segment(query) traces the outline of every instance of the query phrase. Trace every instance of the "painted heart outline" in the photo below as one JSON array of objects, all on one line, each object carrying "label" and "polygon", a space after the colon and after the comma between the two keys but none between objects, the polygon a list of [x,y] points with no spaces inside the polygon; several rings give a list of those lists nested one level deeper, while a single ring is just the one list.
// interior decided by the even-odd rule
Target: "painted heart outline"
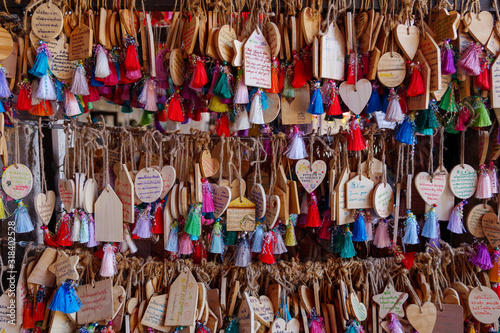
[{"label": "painted heart outline", "polygon": [[324,179],[326,175],[327,165],[323,160],[317,160],[311,165],[308,160],[303,159],[298,161],[296,165],[296,173],[298,178],[300,182],[304,188],[308,193],[312,193],[321,183]]}]

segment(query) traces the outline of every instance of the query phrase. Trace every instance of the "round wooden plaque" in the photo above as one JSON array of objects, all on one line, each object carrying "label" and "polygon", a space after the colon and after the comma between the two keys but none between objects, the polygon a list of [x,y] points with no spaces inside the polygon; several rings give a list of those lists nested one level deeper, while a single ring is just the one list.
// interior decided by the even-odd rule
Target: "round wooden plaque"
[{"label": "round wooden plaque", "polygon": [[43,3],[34,11],[32,18],[31,26],[33,31],[40,39],[45,40],[54,38],[58,36],[62,30],[63,26],[63,15],[61,11],[55,4]]},{"label": "round wooden plaque", "polygon": [[377,78],[384,86],[389,87],[396,87],[400,85],[404,81],[406,74],[406,65],[405,60],[399,53],[393,52],[388,52],[381,56],[378,64],[377,73]]},{"label": "round wooden plaque", "polygon": [[3,173],[2,180],[2,187],[5,193],[12,198],[16,200],[22,199],[27,196],[30,192],[32,188],[33,182],[33,177],[31,171],[25,165],[18,163],[17,166],[13,164],[7,167]]},{"label": "round wooden plaque", "polygon": [[1,27],[0,28],[0,61],[2,61],[8,58],[12,52],[13,50],[13,46],[14,46],[12,37],[10,33],[5,29]]}]

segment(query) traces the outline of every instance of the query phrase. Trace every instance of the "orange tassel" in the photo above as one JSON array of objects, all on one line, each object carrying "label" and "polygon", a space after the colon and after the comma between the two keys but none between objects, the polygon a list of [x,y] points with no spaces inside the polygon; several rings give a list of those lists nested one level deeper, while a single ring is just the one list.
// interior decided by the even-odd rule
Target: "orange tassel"
[{"label": "orange tassel", "polygon": [[278,73],[279,67],[279,60],[278,60],[275,58],[273,58],[273,61],[271,73],[271,88],[268,90],[266,90],[270,93],[278,93],[280,92],[279,85]]},{"label": "orange tassel", "polygon": [[35,116],[49,116],[54,114],[53,108],[51,102],[47,100],[42,100],[39,104],[35,105],[29,112],[31,114]]}]

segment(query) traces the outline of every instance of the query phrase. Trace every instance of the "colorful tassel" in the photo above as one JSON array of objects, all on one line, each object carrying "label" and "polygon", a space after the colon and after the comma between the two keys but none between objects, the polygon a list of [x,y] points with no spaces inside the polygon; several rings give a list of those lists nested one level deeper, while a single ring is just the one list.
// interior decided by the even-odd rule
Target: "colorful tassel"
[{"label": "colorful tassel", "polygon": [[201,221],[202,205],[201,203],[197,203],[192,206],[192,207],[188,215],[187,220],[185,224],[184,231],[188,234],[190,235],[192,240],[197,240],[201,234]]},{"label": "colorful tassel", "polygon": [[8,75],[7,71],[0,63],[0,98],[8,98],[12,95],[10,88],[6,75]]},{"label": "colorful tassel", "polygon": [[357,115],[351,120],[350,129],[350,130],[348,134],[348,142],[347,149],[350,151],[360,151],[365,149],[366,147],[366,141],[363,136],[359,125],[359,115]]},{"label": "colorful tassel", "polygon": [[82,63],[79,62],[76,67],[73,79],[71,88],[71,92],[76,95],[78,95],[85,96],[90,94],[87,80],[84,67],[83,67]]},{"label": "colorful tassel", "polygon": [[90,214],[88,215],[89,219],[89,240],[87,243],[87,247],[91,248],[96,246],[100,245],[100,242],[96,241],[95,236],[95,222],[92,214]]},{"label": "colorful tassel", "polygon": [[34,62],[33,66],[30,70],[29,73],[37,77],[41,77],[45,75],[50,75],[51,73],[49,63],[49,59],[52,59],[52,55],[45,42],[39,41],[40,45],[37,49],[37,55]]},{"label": "colorful tassel", "polygon": [[455,96],[455,90],[457,86],[456,83],[451,83],[443,95],[440,102],[439,107],[440,108],[450,113],[456,113],[459,109],[459,107],[456,101]]},{"label": "colorful tassel", "polygon": [[284,79],[284,87],[282,92],[282,96],[289,100],[289,101],[294,99],[295,97],[295,91],[291,83],[292,83],[292,77],[293,73],[291,69],[291,66],[289,66]]},{"label": "colorful tassel", "polygon": [[151,236],[151,218],[150,214],[151,210],[151,205],[148,205],[147,207],[140,212],[138,217],[135,223],[135,227],[131,233],[139,238],[145,239],[149,239]]},{"label": "colorful tassel", "polygon": [[158,111],[157,101],[156,84],[154,80],[150,78],[148,78],[145,83],[140,95],[139,94],[138,102],[144,105],[143,109],[149,112],[154,112]]},{"label": "colorful tassel", "polygon": [[70,215],[72,214],[66,213],[59,219],[57,227],[56,237],[57,245],[62,247],[66,246],[70,246],[72,245],[70,229]]},{"label": "colorful tassel", "polygon": [[421,71],[419,64],[413,63],[410,65],[411,77],[406,92],[406,96],[409,97],[414,97],[422,94],[425,93],[426,89],[425,89],[421,73],[420,71]]},{"label": "colorful tassel", "polygon": [[273,232],[275,241],[274,240],[273,247],[273,254],[276,255],[280,255],[287,252],[288,251],[284,242],[282,232],[279,228],[275,228]]},{"label": "colorful tassel", "polygon": [[407,115],[402,123],[400,123],[396,131],[395,139],[400,142],[409,145],[416,144],[415,132],[416,128],[415,121],[415,116],[412,112],[412,114]]},{"label": "colorful tassel", "polygon": [[333,222],[331,219],[331,213],[329,209],[323,213],[322,223],[318,231],[318,237],[323,240],[330,240],[332,231]]},{"label": "colorful tassel", "polygon": [[279,85],[278,70],[279,72],[280,64],[279,60],[275,57],[272,58],[271,75],[271,88],[267,91],[270,93],[278,93],[280,92]]},{"label": "colorful tassel", "polygon": [[479,241],[476,241],[473,247],[473,252],[472,252],[469,260],[470,262],[483,270],[487,270],[492,269],[493,265],[488,249],[487,245],[483,242]]},{"label": "colorful tassel", "polygon": [[240,67],[238,67],[237,82],[237,86],[236,93],[234,99],[234,103],[237,104],[248,104],[249,102],[248,87],[244,84],[243,69]]},{"label": "colorful tassel", "polygon": [[210,250],[209,252],[217,254],[222,254],[224,251],[224,246],[225,248],[224,241],[222,235],[222,228],[221,219],[217,218],[213,226],[211,238],[211,243]]},{"label": "colorful tassel", "polygon": [[285,154],[289,159],[294,160],[299,160],[308,157],[305,144],[303,137],[303,133],[298,127],[298,125],[293,125],[291,131],[290,136],[290,143],[285,152]]},{"label": "colorful tassel", "polygon": [[30,232],[34,230],[33,222],[32,222],[27,209],[23,202],[21,200],[18,204],[18,208],[16,209],[14,213],[15,215],[14,219],[15,223],[15,232],[18,233],[26,233]]},{"label": "colorful tassel", "polygon": [[295,214],[290,214],[289,222],[286,229],[285,238],[285,245],[289,247],[297,246],[297,242],[295,232],[295,227],[297,219],[297,215]]},{"label": "colorful tassel", "polygon": [[315,227],[320,227],[322,223],[321,220],[319,211],[318,206],[318,201],[315,193],[313,191],[310,195],[310,199],[308,209],[306,226],[308,227],[317,228]]},{"label": "colorful tassel", "polygon": [[360,210],[356,212],[355,219],[353,226],[353,233],[352,240],[355,242],[363,242],[369,239],[366,230],[365,221],[364,219],[362,210]]},{"label": "colorful tassel", "polygon": [[106,243],[108,244],[104,244],[103,249],[104,254],[103,255],[101,266],[99,274],[103,277],[113,277],[116,273],[116,259],[115,252],[114,248],[112,244]]},{"label": "colorful tassel", "polygon": [[462,234],[466,231],[464,226],[463,223],[463,211],[464,205],[468,203],[465,199],[455,206],[450,215],[447,229],[456,234]]},{"label": "colorful tassel", "polygon": [[329,80],[326,85],[326,96],[328,96],[327,107],[325,118],[326,121],[333,121],[336,119],[343,119],[343,113],[340,104],[339,100],[340,100],[338,93],[338,88],[337,88],[334,80]]},{"label": "colorful tassel", "polygon": [[316,308],[313,307],[310,314],[309,314],[308,318],[309,324],[308,322],[309,332],[312,333],[327,333],[326,330],[325,326],[324,319],[318,315],[317,316]]},{"label": "colorful tassel", "polygon": [[403,244],[407,244],[414,245],[419,244],[418,231],[418,224],[415,216],[409,209],[407,212],[407,218],[405,222],[405,233],[402,239]]},{"label": "colorful tassel", "polygon": [[43,225],[40,228],[42,229],[44,236],[44,244],[47,246],[54,247],[58,247],[59,245],[57,244],[55,235],[51,232],[49,231],[47,226]]},{"label": "colorful tassel", "polygon": [[260,125],[265,124],[264,118],[263,115],[263,107],[261,97],[262,92],[259,88],[254,95],[253,93],[252,99],[249,116],[249,121],[251,124],[255,124]]},{"label": "colorful tassel", "polygon": [[184,122],[185,120],[182,107],[181,104],[181,98],[177,90],[170,98],[168,105],[167,111],[168,119],[175,122]]},{"label": "colorful tassel", "polygon": [[235,121],[233,123],[232,130],[236,132],[238,131],[242,131],[250,129],[251,127],[248,116],[248,112],[240,105],[241,106],[236,106],[237,112]]},{"label": "colorful tassel", "polygon": [[320,83],[321,82],[317,81],[311,85],[311,89],[312,93],[310,100],[310,104],[307,112],[313,115],[320,115],[324,113],[322,96],[321,94]]},{"label": "colorful tassel", "polygon": [[493,195],[491,187],[491,179],[484,163],[480,167],[479,174],[475,196],[476,198],[481,199],[490,199]]},{"label": "colorful tassel", "polygon": [[[349,57],[348,67],[347,71],[348,75],[346,82],[347,84],[354,85],[358,80],[362,74],[362,70],[359,70],[359,65],[357,69],[356,66],[357,62],[355,61],[357,60],[356,55],[352,50]],[[357,70],[358,68],[358,77],[356,77],[356,68]]]},{"label": "colorful tassel", "polygon": [[201,178],[202,188],[202,212],[204,215],[205,219],[212,219],[215,217],[213,212],[215,211],[213,200],[213,191],[212,187],[208,181],[207,179],[203,178],[202,180]]},{"label": "colorful tassel", "polygon": [[473,121],[471,125],[473,127],[479,127],[479,128],[491,126],[492,124],[490,117],[490,113],[486,108],[484,104],[484,102],[480,97],[476,96],[475,99],[474,104],[473,106],[476,117]]},{"label": "colorful tassel", "polygon": [[488,276],[489,274],[489,280],[492,282],[496,283],[500,282],[500,251],[498,247],[495,247],[491,257],[493,267],[489,269]]},{"label": "colorful tassel", "polygon": [[390,333],[404,333],[404,332],[403,328],[396,315],[392,313],[389,313],[390,322],[388,326],[389,332]]},{"label": "colorful tassel", "polygon": [[375,80],[373,83],[372,81],[372,92],[366,108],[366,113],[368,114],[373,113],[378,111],[382,111],[382,106],[379,93],[378,92],[378,85]]},{"label": "colorful tassel", "polygon": [[488,59],[487,58],[485,59],[481,59],[481,71],[479,75],[474,78],[474,83],[475,87],[481,90],[486,91],[490,91],[491,87],[490,76],[490,63]]},{"label": "colorful tassel", "polygon": [[366,214],[365,219],[365,227],[367,235],[367,241],[373,241],[374,239],[373,231],[372,218],[370,211],[369,210],[364,214]]},{"label": "colorful tassel", "polygon": [[193,253],[193,243],[191,237],[188,233],[182,232],[179,241],[179,249],[178,253],[182,255],[189,255]]},{"label": "colorful tassel", "polygon": [[53,82],[49,74],[47,74],[42,76],[39,82],[38,87],[38,88],[35,94],[38,99],[43,100],[56,100],[57,98],[55,87]]},{"label": "colorful tassel", "polygon": [[207,260],[207,253],[204,244],[203,240],[201,238],[193,242],[193,250],[192,259],[195,264],[201,264],[201,263],[203,259]]},{"label": "colorful tassel", "polygon": [[238,267],[246,267],[250,264],[251,260],[251,255],[250,246],[247,238],[246,237],[246,233],[244,233],[239,240],[235,254],[235,256],[234,265]]},{"label": "colorful tassel", "polygon": [[161,200],[156,203],[156,205],[154,211],[154,216],[152,220],[152,230],[151,230],[153,234],[163,234],[164,232],[163,208],[164,200]]},{"label": "colorful tassel", "polygon": [[389,235],[389,229],[388,231],[389,225],[387,221],[388,220],[382,219],[378,224],[375,235],[373,244],[378,248],[386,248],[391,246],[391,241]]},{"label": "colorful tassel", "polygon": [[73,216],[73,222],[71,232],[71,238],[72,242],[79,242],[80,238],[80,234],[81,224],[79,213],[80,212],[76,211],[75,212]]},{"label": "colorful tassel", "polygon": [[80,108],[79,102],[75,96],[71,91],[67,91],[66,93],[65,104],[65,112],[68,117],[75,117],[80,115],[83,113]]},{"label": "colorful tassel", "polygon": [[20,87],[18,96],[16,104],[16,108],[20,111],[29,111],[31,110],[33,106],[31,101],[32,99],[32,88],[30,82],[26,79],[23,80],[23,81],[19,83],[19,87]]},{"label": "colorful tassel", "polygon": [[111,74],[106,51],[100,44],[98,44],[95,51],[96,57],[94,73],[95,78],[105,78]]},{"label": "colorful tassel", "polygon": [[441,49],[441,74],[444,75],[451,75],[455,73],[456,69],[454,60],[454,56],[453,47],[450,43],[450,39],[446,39],[443,44],[442,48]]},{"label": "colorful tassel", "polygon": [[48,308],[53,311],[59,311],[63,313],[68,314],[77,312],[82,308],[82,304],[75,290],[75,284],[70,280],[66,280],[57,290]]},{"label": "colorful tassel", "polygon": [[434,133],[434,129],[441,127],[436,115],[438,111],[437,105],[434,100],[429,102],[429,109],[420,110],[417,117],[415,121],[416,131],[424,135],[431,135]]},{"label": "colorful tassel", "polygon": [[178,236],[178,222],[174,220],[174,223],[172,223],[169,235],[166,246],[165,245],[165,250],[174,253],[178,253],[179,251]]},{"label": "colorful tassel", "polygon": [[217,135],[229,137],[231,133],[230,134],[229,122],[229,118],[227,113],[225,113],[220,115],[216,123],[216,131]]},{"label": "colorful tassel", "polygon": [[470,124],[472,120],[472,117],[471,112],[468,107],[464,105],[459,110],[456,123],[455,124],[455,130],[460,132],[465,131]]},{"label": "colorful tassel", "polygon": [[[293,79],[290,84],[293,88],[297,89],[302,87],[307,83],[307,79],[306,75],[303,61],[299,58],[297,52],[293,50],[293,57],[294,61],[293,66]],[[285,85],[286,87],[286,82]]]},{"label": "colorful tassel", "polygon": [[197,89],[202,88],[209,82],[203,59],[193,54],[192,57],[193,63],[194,61],[194,66],[192,78],[189,85],[191,89]]},{"label": "colorful tassel", "polygon": [[482,49],[482,47],[479,43],[471,42],[468,48],[464,52],[460,60],[458,61],[457,66],[463,70],[468,75],[472,76],[476,76],[480,74],[481,70],[479,55]]},{"label": "colorful tassel", "polygon": [[434,204],[425,215],[425,223],[423,229],[421,233],[422,236],[430,239],[434,239],[438,238],[438,219],[437,215],[435,211],[436,204]]},{"label": "colorful tassel", "polygon": [[[24,299],[23,317],[22,328],[26,330],[34,328],[36,323],[34,319],[34,317],[33,300],[31,295],[27,295],[25,301]],[[6,304],[5,307],[7,308]]]},{"label": "colorful tassel", "polygon": [[356,255],[356,251],[355,251],[352,239],[352,234],[351,232],[347,227],[344,232],[344,237],[340,251],[340,257],[343,258],[348,259],[353,257]]},{"label": "colorful tassel", "polygon": [[256,222],[256,226],[255,230],[252,234],[252,243],[251,252],[254,253],[261,253],[263,244],[264,231],[263,227],[262,220],[257,220]]},{"label": "colorful tassel", "polygon": [[389,122],[398,122],[403,121],[404,117],[403,110],[402,110],[400,102],[399,103],[400,98],[398,94],[396,92],[394,88],[390,89],[389,99],[389,103],[386,111],[385,120]]},{"label": "colorful tassel", "polygon": [[492,194],[496,194],[499,193],[499,188],[498,173],[497,169],[493,160],[490,160],[488,169],[488,173],[490,177],[491,183],[491,190]]},{"label": "colorful tassel", "polygon": [[36,294],[35,301],[34,311],[33,315],[33,319],[35,322],[39,321],[43,321],[45,317],[46,304],[47,298],[47,287],[41,285]]},{"label": "colorful tassel", "polygon": [[276,262],[273,252],[273,248],[275,240],[272,231],[268,231],[264,233],[263,246],[259,258],[263,263],[268,264],[275,264]]},{"label": "colorful tassel", "polygon": [[137,44],[134,38],[130,36],[127,36],[125,41],[126,47],[126,54],[124,62],[125,65],[125,69],[129,72],[137,71],[141,69],[141,66],[137,50]]}]

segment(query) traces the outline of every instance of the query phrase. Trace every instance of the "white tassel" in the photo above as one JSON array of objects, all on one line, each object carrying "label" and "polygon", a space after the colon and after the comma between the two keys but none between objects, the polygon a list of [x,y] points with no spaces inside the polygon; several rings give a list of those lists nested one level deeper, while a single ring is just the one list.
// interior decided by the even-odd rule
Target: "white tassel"
[{"label": "white tassel", "polygon": [[98,78],[104,78],[108,77],[111,73],[109,67],[109,65],[106,53],[102,46],[98,44],[97,49],[97,54],[95,68],[95,77]]},{"label": "white tassel", "polygon": [[49,75],[47,74],[46,74],[41,77],[38,88],[36,93],[36,97],[42,100],[56,100],[57,98],[54,84]]},{"label": "white tassel", "polygon": [[[40,104],[42,100],[36,97],[36,92],[34,95],[32,92],[31,96],[31,100],[32,106],[34,106]],[[40,80],[33,80],[32,83],[32,91],[38,91],[39,81]]]},{"label": "white tassel", "polygon": [[385,120],[389,122],[399,122],[403,121],[404,117],[402,109],[399,101],[399,97],[394,90],[395,89],[391,89],[389,98],[390,100],[386,111]]},{"label": "white tassel", "polygon": [[76,95],[85,96],[89,95],[89,89],[87,79],[85,75],[85,70],[82,65],[78,64],[75,70],[71,90],[72,93]]},{"label": "white tassel", "polygon": [[79,242],[80,238],[80,231],[81,223],[80,218],[78,212],[75,212],[73,220],[72,233],[71,231],[72,235],[71,240],[74,242]]},{"label": "white tassel", "polygon": [[264,124],[263,112],[263,108],[261,100],[261,94],[260,90],[256,90],[258,91],[253,95],[253,99],[251,105],[249,118],[249,122],[253,124],[258,124],[256,125]]},{"label": "white tassel", "polygon": [[248,118],[248,112],[243,108],[238,108],[237,116],[234,123],[232,127],[233,131],[237,131],[246,130],[251,128],[251,125]]},{"label": "white tassel", "polygon": [[128,248],[132,254],[137,252],[137,247],[130,235],[130,230],[129,232],[128,227],[124,232],[124,238],[125,242],[122,242],[127,244]]},{"label": "white tassel", "polygon": [[99,274],[103,277],[111,277],[115,275],[116,273],[116,259],[113,247],[112,245],[108,243],[103,246],[103,251],[104,253]]},{"label": "white tassel", "polygon": [[82,113],[77,100],[75,96],[71,91],[67,91],[66,94],[65,107],[66,115],[70,117],[77,116],[81,114]]}]

